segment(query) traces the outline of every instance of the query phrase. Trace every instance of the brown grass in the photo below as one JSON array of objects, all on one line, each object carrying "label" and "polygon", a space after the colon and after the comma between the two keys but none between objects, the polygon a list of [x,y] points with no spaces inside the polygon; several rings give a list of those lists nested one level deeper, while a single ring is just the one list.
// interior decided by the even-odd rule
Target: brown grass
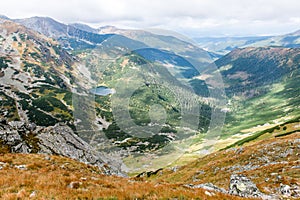
[{"label": "brown grass", "polygon": [[[0,199],[173,199],[241,199],[239,198],[217,193],[211,197],[205,194],[205,191],[201,189],[189,189],[177,183],[158,182],[140,180],[133,178],[123,178],[112,176],[108,176],[102,175],[98,168],[86,165],[67,158],[52,155],[50,160],[45,159],[45,156],[33,154],[28,155],[20,154],[2,154],[0,158],[0,162],[6,163],[0,171]],[[15,168],[19,165],[27,165],[25,170]],[[72,181],[76,185],[72,190],[69,186]],[[36,196],[28,198],[35,190]]]},{"label": "brown grass", "polygon": [[[291,169],[291,166],[300,166],[299,153],[299,143],[294,142],[296,138],[300,138],[300,132],[287,136],[262,141],[246,147],[239,153],[234,149],[226,150],[214,153],[191,163],[181,168],[176,173],[167,169],[163,170],[162,173],[150,178],[124,178],[113,176],[108,176],[102,175],[100,170],[96,167],[86,165],[64,157],[56,156],[51,156],[51,159],[45,159],[45,155],[29,154],[31,155],[5,153],[0,155],[0,162],[5,163],[0,165],[4,168],[0,170],[0,199],[209,199],[217,200],[220,199],[246,199],[213,192],[214,196],[207,195],[203,189],[191,189],[184,187],[184,184],[193,184],[206,183],[210,182],[225,189],[228,189],[231,174],[236,173],[235,169],[229,169],[235,165],[245,166],[251,162],[254,165],[261,165],[257,169],[251,170],[247,170],[241,173],[249,177],[258,186],[260,190],[268,194],[275,193],[278,189],[280,183],[300,185],[300,169]],[[269,158],[269,162],[277,162],[277,164],[265,166],[261,158],[269,152],[271,152]],[[281,153],[293,148],[293,153],[285,157],[276,156]],[[17,169],[17,165],[26,165],[26,169]],[[29,198],[33,192],[37,193],[34,197]],[[69,188],[72,182],[74,188]],[[277,176],[281,176],[280,180]]]},{"label": "brown grass", "polygon": [[[300,169],[292,168],[294,166],[300,166],[300,156],[299,143],[294,143],[295,139],[300,139],[300,133],[294,133],[294,134],[278,138],[274,138],[258,142],[258,143],[247,146],[238,154],[235,148],[214,153],[191,163],[183,167],[175,173],[170,170],[164,170],[163,174],[152,178],[153,181],[166,181],[170,183],[191,183],[195,184],[202,183],[207,183],[209,182],[228,190],[231,174],[235,173],[239,174],[240,173],[246,175],[255,183],[261,191],[269,194],[273,194],[277,192],[281,183],[290,185],[295,184],[300,186]],[[245,166],[249,164],[259,166],[255,169],[239,172],[231,167],[235,166]],[[292,149],[293,150],[291,154],[285,157],[278,156],[282,153]],[[268,156],[269,161],[263,161],[262,158]],[[269,164],[272,162],[276,164]]]}]

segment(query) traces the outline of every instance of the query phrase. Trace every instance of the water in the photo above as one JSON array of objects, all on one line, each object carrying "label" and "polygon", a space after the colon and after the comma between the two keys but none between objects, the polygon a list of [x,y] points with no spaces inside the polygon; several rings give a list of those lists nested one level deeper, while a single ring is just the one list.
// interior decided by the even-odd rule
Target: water
[{"label": "water", "polygon": [[99,86],[99,87],[91,89],[90,92],[96,95],[102,96],[106,96],[110,94],[114,94],[115,92],[115,90],[104,86]]}]

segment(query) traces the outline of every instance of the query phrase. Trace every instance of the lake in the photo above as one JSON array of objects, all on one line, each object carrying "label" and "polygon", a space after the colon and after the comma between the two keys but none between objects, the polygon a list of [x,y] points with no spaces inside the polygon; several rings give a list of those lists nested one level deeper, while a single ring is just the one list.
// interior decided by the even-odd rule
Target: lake
[{"label": "lake", "polygon": [[110,94],[114,94],[115,92],[115,90],[104,86],[99,86],[99,87],[91,89],[90,92],[96,95],[102,96],[106,96]]}]

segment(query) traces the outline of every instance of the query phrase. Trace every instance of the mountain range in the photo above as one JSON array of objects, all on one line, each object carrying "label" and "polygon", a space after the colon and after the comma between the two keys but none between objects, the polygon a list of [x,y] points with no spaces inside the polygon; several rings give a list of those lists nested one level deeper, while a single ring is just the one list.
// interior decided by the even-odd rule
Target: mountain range
[{"label": "mountain range", "polygon": [[[150,188],[160,185],[165,190],[172,185],[179,193],[168,191],[169,197],[179,198],[176,194],[184,193],[186,198],[195,198],[192,193],[199,187],[196,193],[204,199],[238,199],[229,194],[250,197],[257,195],[262,198],[281,198],[283,190],[277,190],[280,183],[297,189],[290,189],[290,197],[298,198],[299,177],[292,169],[298,170],[299,129],[300,115],[299,87],[300,65],[299,31],[281,36],[233,38],[196,38],[199,45],[174,35],[159,34],[149,31],[120,29],[109,26],[96,29],[83,24],[64,24],[47,17],[35,17],[23,19],[10,19],[1,15],[0,20],[0,97],[1,101],[0,136],[1,151],[9,156],[14,156],[7,153],[45,154],[65,156],[97,167],[97,173],[122,176],[137,175],[133,180],[118,179],[119,183],[137,181],[140,188],[149,181]],[[249,175],[257,184],[252,192],[242,193],[240,185],[233,187],[229,179],[249,179],[229,175],[237,173]],[[85,189],[90,185],[73,177],[66,183],[70,189]],[[260,176],[271,161],[274,162],[270,170],[263,177],[269,180],[264,182]],[[0,169],[11,170],[11,165],[7,167],[7,159],[0,162]],[[31,164],[27,162],[26,169],[43,170],[44,166],[30,168]],[[144,197],[137,194],[135,198],[153,198],[150,193]],[[287,155],[277,157],[267,153],[273,151],[278,155]],[[272,173],[283,177],[273,180]],[[4,191],[0,191],[0,196],[4,198]],[[125,193],[120,193],[117,197],[122,198]],[[278,192],[278,196],[267,196]],[[230,184],[228,191],[223,189]],[[79,186],[70,186],[76,182]],[[26,186],[26,191],[33,189]],[[112,183],[111,188],[118,187]],[[62,173],[69,173],[68,169]],[[225,169],[226,173],[220,175]],[[51,157],[57,162],[57,158]]]}]

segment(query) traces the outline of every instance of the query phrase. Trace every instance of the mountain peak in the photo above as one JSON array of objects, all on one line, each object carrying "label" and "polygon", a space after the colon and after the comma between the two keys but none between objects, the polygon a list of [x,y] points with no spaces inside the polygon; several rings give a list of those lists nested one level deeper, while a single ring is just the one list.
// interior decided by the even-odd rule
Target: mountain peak
[{"label": "mountain peak", "polygon": [[10,20],[9,19],[11,18],[6,17],[8,16],[2,15],[0,13],[0,19]]}]

